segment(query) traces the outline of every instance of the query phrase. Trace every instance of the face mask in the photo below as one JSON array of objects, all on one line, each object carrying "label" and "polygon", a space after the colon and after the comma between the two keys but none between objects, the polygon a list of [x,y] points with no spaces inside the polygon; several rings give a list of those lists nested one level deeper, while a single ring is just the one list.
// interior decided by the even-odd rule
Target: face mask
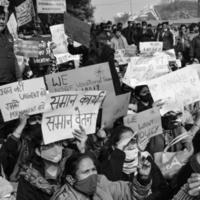
[{"label": "face mask", "polygon": [[139,159],[138,155],[139,151],[138,148],[134,148],[136,149],[124,151],[125,155],[126,155],[125,160],[123,167],[123,172],[126,174],[132,174],[132,173],[136,174],[137,172],[137,168],[139,163]]},{"label": "face mask", "polygon": [[95,191],[96,193],[97,181],[97,176],[98,178],[97,174],[94,174],[92,175],[87,178],[80,181],[78,181],[74,184],[74,188],[78,191],[88,196],[90,196],[94,195]]},{"label": "face mask", "polygon": [[148,103],[146,102],[152,102],[152,98],[150,94],[146,94],[145,96],[141,96],[140,94],[140,97],[141,101]]},{"label": "face mask", "polygon": [[37,155],[39,153],[39,157],[40,156],[45,160],[55,163],[61,162],[60,161],[62,158],[62,151],[63,147],[61,146],[56,145],[51,148],[47,148],[45,151],[45,149],[43,150],[42,148],[41,153],[38,152],[40,151],[36,150]]}]

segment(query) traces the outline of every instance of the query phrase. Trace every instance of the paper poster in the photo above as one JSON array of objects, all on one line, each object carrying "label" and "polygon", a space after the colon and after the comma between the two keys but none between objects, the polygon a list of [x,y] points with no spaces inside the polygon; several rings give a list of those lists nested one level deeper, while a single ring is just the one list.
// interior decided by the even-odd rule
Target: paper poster
[{"label": "paper poster", "polygon": [[155,56],[146,57],[144,56],[136,57],[132,57],[130,62],[127,68],[127,70],[124,77],[123,82],[128,85],[132,87],[134,87],[138,85],[145,84],[146,81],[159,77],[165,74],[169,73],[168,60],[166,55],[157,55]]},{"label": "paper poster", "polygon": [[157,52],[162,52],[163,48],[163,42],[140,42],[139,47],[141,55],[142,54],[152,55]]},{"label": "paper poster", "polygon": [[0,0],[0,6],[8,6],[9,5],[9,1],[7,0]]},{"label": "paper poster", "polygon": [[138,143],[139,147],[143,150],[147,147],[146,146],[151,138],[160,134],[162,134],[163,130],[162,131],[161,116],[159,110],[156,108],[152,108],[154,109],[150,109],[143,112],[137,113],[132,115],[128,115],[125,117],[124,118],[124,125],[130,127],[135,132],[137,132],[138,138]]},{"label": "paper poster", "polygon": [[38,13],[45,14],[53,14],[64,13],[66,10],[66,0],[37,0],[37,9]]},{"label": "paper poster", "polygon": [[66,53],[64,54],[59,54],[55,55],[56,59],[56,61],[57,65],[71,61],[76,60],[74,61],[79,61],[80,63],[80,56],[78,55],[71,55],[70,53]]},{"label": "paper poster", "polygon": [[114,57],[116,61],[117,61],[119,65],[124,65],[128,64],[128,63],[130,60],[130,58],[125,56],[125,49],[119,49],[115,51],[115,55],[114,56],[116,57]]},{"label": "paper poster", "polygon": [[91,28],[89,24],[80,20],[79,19],[74,17],[67,13],[64,14],[64,19],[65,31],[67,35],[71,35],[73,39],[74,40],[78,42],[87,47],[89,47],[90,41],[90,30]]},{"label": "paper poster", "polygon": [[96,131],[96,123],[99,109],[105,97],[106,93],[103,91],[86,91],[88,92],[80,91],[67,91],[69,92],[53,93],[47,95],[47,100],[45,108],[49,112],[43,113],[42,128],[44,143],[47,144],[66,139],[73,138],[72,132],[76,129],[79,129],[80,124],[85,130],[87,134],[94,134]]},{"label": "paper poster", "polygon": [[128,93],[116,96],[115,93],[109,93],[106,98],[103,104],[102,109],[102,126],[103,126],[107,128],[111,128],[112,127],[114,122],[119,118],[127,115],[128,107],[130,101],[130,97],[131,93]]},{"label": "paper poster", "polygon": [[163,76],[150,81],[147,83],[154,101],[156,101],[162,99],[165,103],[161,110],[161,114],[163,114],[169,111],[173,110],[177,111],[178,110],[182,110],[184,106],[196,102],[200,100],[200,80],[197,71],[193,68],[187,67],[182,69],[181,69]]},{"label": "paper poster", "polygon": [[7,23],[7,26],[10,33],[13,37],[13,38],[17,38],[18,37],[17,34],[17,27],[18,27],[16,19],[14,14],[11,14],[11,15]]},{"label": "paper poster", "polygon": [[114,87],[109,65],[108,63],[100,63],[102,64],[98,64],[86,67],[68,71],[57,73],[52,74],[45,76],[46,81],[49,92],[58,92],[76,90],[84,91],[95,90],[104,90],[112,92],[115,92]]},{"label": "paper poster", "polygon": [[37,58],[33,58],[33,60],[34,64],[38,64],[40,66],[48,65],[51,61],[51,51],[50,47],[51,37],[49,36],[42,36],[38,37],[31,38],[31,40],[40,42],[39,43],[39,51],[38,56]]},{"label": "paper poster", "polygon": [[17,19],[17,22],[19,27],[24,25],[30,22],[31,20],[32,22],[33,12],[33,5],[32,0],[25,0],[24,2],[19,5],[20,6],[15,7]]},{"label": "paper poster", "polygon": [[25,81],[8,84],[0,87],[0,103],[1,101],[0,107],[4,120],[4,121],[8,121],[13,120],[18,118],[20,114],[24,113],[29,114],[34,114],[41,113],[44,111],[46,95],[46,89],[45,85],[44,80],[43,78],[38,78],[34,79],[26,80]]},{"label": "paper poster", "polygon": [[29,57],[36,57],[36,59],[39,55],[39,42],[37,41],[23,40],[19,39],[21,40],[17,40],[14,45],[15,54],[20,56]]},{"label": "paper poster", "polygon": [[56,44],[56,48],[54,50],[53,48],[54,55],[57,54],[63,54],[68,52],[67,43],[66,44],[67,40],[67,37],[65,33],[64,26],[64,24],[60,24],[58,25],[50,26],[50,29],[52,37],[52,41]]}]

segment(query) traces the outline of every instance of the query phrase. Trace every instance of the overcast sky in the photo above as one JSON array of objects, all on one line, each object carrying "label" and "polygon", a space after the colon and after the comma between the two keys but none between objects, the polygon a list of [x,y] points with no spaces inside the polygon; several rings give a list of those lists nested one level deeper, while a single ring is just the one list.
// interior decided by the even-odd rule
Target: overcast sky
[{"label": "overcast sky", "polygon": [[[105,20],[112,20],[114,15],[119,12],[129,12],[131,9],[130,2],[131,0],[92,0],[92,3],[96,8],[94,15],[97,22]],[[138,12],[146,6],[148,6],[148,4],[152,5],[157,3],[161,1],[159,0],[132,0],[133,11],[137,13]]]}]

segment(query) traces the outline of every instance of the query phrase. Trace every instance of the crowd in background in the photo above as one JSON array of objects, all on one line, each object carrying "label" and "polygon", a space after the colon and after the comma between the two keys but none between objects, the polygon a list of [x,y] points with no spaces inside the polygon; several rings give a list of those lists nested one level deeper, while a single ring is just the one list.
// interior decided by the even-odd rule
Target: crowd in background
[{"label": "crowd in background", "polygon": [[[117,120],[112,128],[103,128],[98,121],[97,130],[95,134],[88,136],[82,126],[72,134],[75,138],[48,145],[43,144],[41,125],[42,114],[30,116],[22,115],[19,120],[4,122],[1,116],[0,129],[0,137],[1,141],[0,156],[1,175],[0,184],[0,199],[35,200],[91,200],[171,200],[198,200],[200,196],[200,112],[193,118],[189,112],[187,118],[184,113],[177,113],[172,111],[162,117],[163,134],[152,138],[143,152],[137,145],[138,136],[131,128],[124,126],[122,118]],[[125,29],[122,23],[114,24],[110,21],[97,25],[92,25],[91,32],[91,42],[89,48],[83,45],[74,47],[73,35],[69,37],[67,43],[68,50],[72,55],[81,54],[80,68],[82,67],[104,62],[108,62],[112,76],[116,94],[121,94],[128,91],[132,92],[129,110],[138,113],[157,106],[153,99],[147,86],[139,86],[134,89],[128,87],[121,83],[119,77],[121,71],[116,69],[118,65],[114,58],[115,50],[124,49],[130,45],[135,46],[136,54],[139,54],[139,43],[149,41],[163,41],[163,50],[175,49],[176,55],[181,61],[183,68],[187,63],[200,62],[200,47],[199,24],[174,26],[167,23],[159,24],[156,28],[145,22],[139,23],[129,20],[128,25]],[[0,7],[0,85],[41,76],[48,74],[75,69],[73,62],[56,65],[52,50],[56,47],[52,42],[51,47],[52,60],[49,65],[40,67],[33,65],[31,58],[26,60],[23,71],[20,71],[13,49],[13,40],[6,27],[6,18],[7,12],[4,7]],[[184,165],[170,177],[165,178],[154,161],[154,153],[162,152],[170,141],[186,132],[191,135],[170,149],[171,152],[186,151],[188,160]],[[30,30],[24,29],[19,32],[19,38],[26,38],[28,34],[33,37],[44,34],[39,27]],[[8,184],[6,179],[14,185]],[[16,189],[15,195],[12,189]],[[7,195],[10,191],[11,196]]]}]

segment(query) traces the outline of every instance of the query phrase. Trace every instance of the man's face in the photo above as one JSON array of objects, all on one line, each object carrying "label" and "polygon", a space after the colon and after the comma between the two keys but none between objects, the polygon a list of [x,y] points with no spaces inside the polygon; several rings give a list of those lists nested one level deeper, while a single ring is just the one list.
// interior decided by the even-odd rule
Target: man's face
[{"label": "man's face", "polygon": [[6,26],[5,14],[0,14],[0,32],[4,31],[4,30]]}]

